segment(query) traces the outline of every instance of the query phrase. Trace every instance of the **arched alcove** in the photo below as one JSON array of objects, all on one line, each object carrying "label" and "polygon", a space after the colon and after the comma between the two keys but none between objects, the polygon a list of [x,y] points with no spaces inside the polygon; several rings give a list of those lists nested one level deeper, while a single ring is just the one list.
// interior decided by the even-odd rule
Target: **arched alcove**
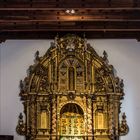
[{"label": "arched alcove", "polygon": [[65,139],[76,139],[76,138],[80,140],[81,139],[83,139],[82,134],[83,136],[85,132],[85,128],[84,113],[81,107],[78,105],[74,103],[69,103],[65,105],[64,105],[61,110],[60,113],[60,137],[62,140]]},{"label": "arched alcove", "polygon": [[81,107],[75,103],[68,103],[64,105],[61,109],[60,114],[63,115],[61,114],[69,112],[79,114],[83,116],[84,116],[84,113]]}]

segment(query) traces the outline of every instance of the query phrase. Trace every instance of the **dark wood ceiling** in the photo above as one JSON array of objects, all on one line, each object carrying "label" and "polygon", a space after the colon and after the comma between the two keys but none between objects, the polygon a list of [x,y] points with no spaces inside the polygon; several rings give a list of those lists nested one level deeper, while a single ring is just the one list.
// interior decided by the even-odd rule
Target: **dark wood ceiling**
[{"label": "dark wood ceiling", "polygon": [[[88,38],[133,38],[140,39],[140,0],[0,0],[0,40],[7,39],[39,39],[54,38],[58,33],[60,36],[68,33],[72,33],[77,34],[83,36],[84,34]],[[67,9],[71,10],[74,9],[76,13],[72,14],[65,13]]]}]

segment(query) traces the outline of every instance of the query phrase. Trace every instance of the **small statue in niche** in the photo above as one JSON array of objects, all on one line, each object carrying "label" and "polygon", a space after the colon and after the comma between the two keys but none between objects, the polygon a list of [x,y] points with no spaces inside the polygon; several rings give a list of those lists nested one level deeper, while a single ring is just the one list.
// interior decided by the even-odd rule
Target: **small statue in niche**
[{"label": "small statue in niche", "polygon": [[103,102],[103,101],[101,97],[99,97],[97,104],[97,108],[98,112],[103,112],[103,107],[104,109]]}]

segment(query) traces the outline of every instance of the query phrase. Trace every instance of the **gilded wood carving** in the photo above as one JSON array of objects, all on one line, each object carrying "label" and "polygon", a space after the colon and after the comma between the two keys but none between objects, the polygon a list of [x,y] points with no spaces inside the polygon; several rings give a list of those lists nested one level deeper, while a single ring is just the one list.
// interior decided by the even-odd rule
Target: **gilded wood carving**
[{"label": "gilded wood carving", "polygon": [[123,80],[115,76],[113,66],[109,64],[107,54],[104,50],[102,58],[96,52],[93,47],[90,46],[85,38],[81,38],[75,35],[67,35],[61,38],[57,36],[51,46],[43,57],[39,56],[38,50],[35,55],[35,64],[31,65],[28,70],[28,74],[25,79],[20,81],[20,96],[24,106],[24,111],[25,117],[23,117],[22,112],[19,116],[18,124],[16,129],[19,135],[25,135],[26,140],[85,140],[119,140],[119,136],[124,135],[128,133],[128,126],[126,120],[126,116],[124,112],[120,121],[119,113],[120,114],[121,101],[124,95],[123,86]]}]

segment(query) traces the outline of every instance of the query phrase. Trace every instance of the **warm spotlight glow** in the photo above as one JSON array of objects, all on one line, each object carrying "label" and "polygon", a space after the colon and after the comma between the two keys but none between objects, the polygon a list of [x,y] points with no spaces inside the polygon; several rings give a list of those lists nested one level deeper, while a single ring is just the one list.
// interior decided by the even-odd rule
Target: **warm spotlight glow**
[{"label": "warm spotlight glow", "polygon": [[68,10],[64,11],[68,14],[70,13],[70,10],[66,9]]},{"label": "warm spotlight glow", "polygon": [[74,14],[75,12],[75,10],[73,8],[71,11],[71,14]]},{"label": "warm spotlight glow", "polygon": [[73,9],[67,9],[65,12],[68,14],[75,14],[75,10]]}]

